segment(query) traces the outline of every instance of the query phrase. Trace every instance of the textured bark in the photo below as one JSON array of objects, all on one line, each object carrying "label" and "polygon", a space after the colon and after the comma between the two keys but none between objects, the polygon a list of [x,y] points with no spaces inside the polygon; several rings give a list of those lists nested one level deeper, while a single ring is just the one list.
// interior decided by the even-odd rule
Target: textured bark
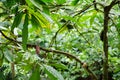
[{"label": "textured bark", "polygon": [[120,1],[114,0],[110,3],[110,5],[104,7],[104,30],[103,34],[104,32],[103,37],[103,49],[104,53],[103,60],[103,80],[108,80],[108,65],[109,67],[108,62],[108,35],[107,37],[108,27],[109,17],[109,13],[112,7],[118,3]]},{"label": "textured bark", "polygon": [[103,44],[104,51],[103,62],[103,71],[104,69],[103,74],[104,72],[103,76],[103,80],[108,80],[108,36],[107,38],[108,27],[109,15],[108,17],[109,12],[108,7],[105,7],[104,10],[104,29],[103,34],[104,32],[103,37],[104,46]]}]

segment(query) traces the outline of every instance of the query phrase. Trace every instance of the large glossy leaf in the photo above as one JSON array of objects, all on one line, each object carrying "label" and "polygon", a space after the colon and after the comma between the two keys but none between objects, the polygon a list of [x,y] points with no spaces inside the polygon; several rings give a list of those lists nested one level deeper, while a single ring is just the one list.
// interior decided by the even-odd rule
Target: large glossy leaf
[{"label": "large glossy leaf", "polygon": [[52,67],[47,65],[44,65],[45,71],[50,79],[51,80],[64,80],[63,76],[56,70]]},{"label": "large glossy leaf", "polygon": [[35,11],[29,8],[28,9],[30,13],[31,14],[36,18],[39,23],[40,23],[41,27],[49,28],[50,26],[50,25],[49,21],[45,18],[43,14],[41,14],[41,12],[36,11],[38,12],[33,12]]},{"label": "large glossy leaf", "polygon": [[26,50],[26,46],[28,37],[28,14],[26,14],[23,26],[22,33],[22,45],[24,50]]},{"label": "large glossy leaf", "polygon": [[29,80],[40,80],[40,75],[39,68],[36,68],[32,73],[32,75],[31,75]]},{"label": "large glossy leaf", "polygon": [[39,22],[38,18],[37,18],[33,15],[31,15],[31,22],[33,27],[37,28],[41,27],[40,23]]},{"label": "large glossy leaf", "polygon": [[49,21],[44,17],[45,16],[40,13],[36,13],[36,15],[39,19],[42,26],[43,27],[49,28],[50,26],[50,25]]},{"label": "large glossy leaf", "polygon": [[17,13],[14,19],[11,29],[12,32],[16,26],[17,27],[18,27],[22,19],[23,13],[24,12],[20,12],[18,13]]}]

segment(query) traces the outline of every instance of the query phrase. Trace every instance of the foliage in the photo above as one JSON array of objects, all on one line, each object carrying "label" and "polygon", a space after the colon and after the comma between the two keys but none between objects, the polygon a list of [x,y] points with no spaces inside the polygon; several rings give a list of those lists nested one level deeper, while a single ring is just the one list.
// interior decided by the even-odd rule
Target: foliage
[{"label": "foliage", "polygon": [[116,1],[115,5],[111,9],[109,14],[108,35],[107,33],[109,46],[108,51],[108,66],[109,66],[108,70],[109,80],[120,80],[120,71],[119,67],[120,63],[119,59],[120,51],[120,12],[120,0],[93,0],[36,0],[1,0],[0,3],[0,80],[94,80],[91,78],[97,76],[98,80],[102,80],[102,76],[104,71],[103,67],[104,59],[104,46],[103,48],[104,43],[100,39],[100,34],[103,29],[104,23],[104,14],[103,7],[108,5],[113,2]]}]

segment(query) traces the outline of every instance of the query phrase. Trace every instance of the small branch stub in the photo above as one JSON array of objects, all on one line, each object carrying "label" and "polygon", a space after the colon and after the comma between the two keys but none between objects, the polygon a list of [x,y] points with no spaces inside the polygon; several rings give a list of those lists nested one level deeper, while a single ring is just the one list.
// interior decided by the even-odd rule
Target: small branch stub
[{"label": "small branch stub", "polygon": [[37,44],[35,48],[36,50],[36,51],[37,56],[40,52],[40,48]]}]

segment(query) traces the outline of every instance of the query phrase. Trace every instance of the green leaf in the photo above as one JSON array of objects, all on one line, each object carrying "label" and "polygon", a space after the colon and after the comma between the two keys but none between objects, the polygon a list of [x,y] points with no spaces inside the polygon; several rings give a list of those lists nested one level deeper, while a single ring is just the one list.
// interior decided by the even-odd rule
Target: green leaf
[{"label": "green leaf", "polygon": [[23,26],[22,33],[22,45],[24,50],[26,50],[26,46],[28,37],[28,14],[26,14]]},{"label": "green leaf", "polygon": [[66,1],[67,0],[56,0],[57,4],[64,4]]},{"label": "green leaf", "polygon": [[38,18],[33,15],[31,15],[31,20],[32,26],[38,29],[38,28],[42,26],[40,24]]},{"label": "green leaf", "polygon": [[72,2],[72,6],[73,4],[74,6],[81,0],[73,0]]},{"label": "green leaf", "polygon": [[25,0],[27,4],[31,7],[33,7],[34,6],[30,0]]},{"label": "green leaf", "polygon": [[50,23],[49,22],[44,16],[41,12],[34,12],[32,9],[28,8],[28,9],[30,13],[30,14],[34,15],[38,22],[40,23],[41,27],[48,28],[50,27]]},{"label": "green leaf", "polygon": [[1,67],[3,63],[3,59],[0,59],[0,65]]},{"label": "green leaf", "polygon": [[1,12],[0,15],[1,17],[7,15],[7,13],[5,12]]},{"label": "green leaf", "polygon": [[0,51],[0,66],[2,66],[4,57],[2,53],[2,51]]},{"label": "green leaf", "polygon": [[40,75],[39,68],[36,68],[32,73],[32,74],[29,79],[30,80],[40,80]]},{"label": "green leaf", "polygon": [[103,24],[103,16],[101,14],[97,14],[97,16],[96,16],[101,24],[102,22]]},{"label": "green leaf", "polygon": [[44,5],[46,6],[43,6],[43,12],[49,15],[50,15],[50,12],[48,6]]},{"label": "green leaf", "polygon": [[5,78],[4,73],[0,71],[0,80],[5,80]]},{"label": "green leaf", "polygon": [[15,27],[18,27],[22,19],[23,13],[24,12],[20,12],[17,14],[16,15],[14,19],[13,23],[11,27],[11,31],[13,31]]},{"label": "green leaf", "polygon": [[42,9],[42,5],[46,5],[43,1],[39,0],[30,0],[32,4],[36,7],[41,10]]},{"label": "green leaf", "polygon": [[67,26],[65,26],[61,28],[59,32],[60,33],[64,32],[64,31],[68,30]]},{"label": "green leaf", "polygon": [[42,26],[43,27],[49,28],[50,26],[50,24],[48,20],[40,13],[36,13],[36,15],[39,19]]},{"label": "green leaf", "polygon": [[50,79],[51,80],[64,80],[63,76],[56,70],[52,67],[47,65],[44,65],[45,71]]},{"label": "green leaf", "polygon": [[67,66],[63,65],[65,64],[59,63],[54,63],[56,64],[51,64],[51,66],[55,66],[53,67],[61,69],[63,69],[61,70],[65,69],[63,70],[68,69]]},{"label": "green leaf", "polygon": [[54,1],[52,0],[42,0],[43,2],[48,3],[48,2],[51,3]]},{"label": "green leaf", "polygon": [[[7,8],[9,8],[15,4],[16,3],[15,0],[2,0],[4,1],[5,1],[4,4]],[[1,1],[1,0],[0,0],[0,1]]]},{"label": "green leaf", "polygon": [[11,51],[10,51],[7,49],[5,49],[4,54],[5,58],[10,62],[13,62],[13,57]]},{"label": "green leaf", "polygon": [[12,14],[13,13],[17,13],[18,11],[18,6],[20,5],[17,4],[11,7]]},{"label": "green leaf", "polygon": [[92,25],[94,21],[97,14],[97,11],[93,11],[93,12],[90,19],[90,25]]}]

